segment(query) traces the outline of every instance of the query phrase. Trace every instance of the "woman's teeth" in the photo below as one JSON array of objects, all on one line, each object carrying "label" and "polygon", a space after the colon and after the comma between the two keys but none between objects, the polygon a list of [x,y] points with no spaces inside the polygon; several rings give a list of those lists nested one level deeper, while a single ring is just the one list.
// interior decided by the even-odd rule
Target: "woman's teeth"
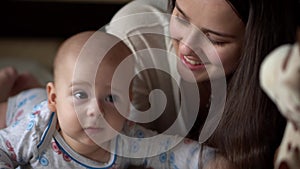
[{"label": "woman's teeth", "polygon": [[183,56],[186,61],[190,64],[194,65],[198,65],[202,63],[201,62],[189,59],[187,56]]}]

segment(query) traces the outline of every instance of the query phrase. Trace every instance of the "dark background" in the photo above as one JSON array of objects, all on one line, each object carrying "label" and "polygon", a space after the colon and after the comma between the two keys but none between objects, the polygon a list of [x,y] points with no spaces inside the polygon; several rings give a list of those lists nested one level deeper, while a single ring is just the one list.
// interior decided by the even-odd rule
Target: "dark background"
[{"label": "dark background", "polygon": [[125,3],[106,3],[85,2],[84,0],[81,2],[66,2],[34,1],[11,1],[5,0],[0,2],[0,19],[1,23],[0,28],[0,37],[58,37],[63,38],[68,37],[76,33],[87,30],[96,30],[108,23],[112,17]]}]

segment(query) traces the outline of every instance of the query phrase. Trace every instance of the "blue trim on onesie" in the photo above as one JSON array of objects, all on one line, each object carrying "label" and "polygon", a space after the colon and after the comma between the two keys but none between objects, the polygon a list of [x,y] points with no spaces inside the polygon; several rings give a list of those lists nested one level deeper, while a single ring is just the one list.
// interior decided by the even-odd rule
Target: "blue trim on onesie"
[{"label": "blue trim on onesie", "polygon": [[[92,167],[82,163],[77,160],[68,153],[59,143],[59,142],[55,136],[54,139],[57,145],[62,152],[69,156],[72,160],[81,165],[84,167],[88,168],[89,169],[108,169],[112,167],[114,165],[117,158],[116,157],[116,153],[118,146],[117,142],[118,142],[119,137],[117,135],[116,141],[112,141],[115,142],[116,147],[115,152],[113,156],[113,160],[111,161],[110,159],[111,163],[112,164],[107,164],[108,166],[98,168],[96,167]],[[57,134],[59,134],[58,132]],[[100,163],[99,161],[98,163]]]},{"label": "blue trim on onesie", "polygon": [[55,114],[56,113],[52,112],[49,122],[46,129],[41,138],[41,140],[37,146],[38,149],[43,143],[47,135],[49,130],[52,125],[53,119]]}]

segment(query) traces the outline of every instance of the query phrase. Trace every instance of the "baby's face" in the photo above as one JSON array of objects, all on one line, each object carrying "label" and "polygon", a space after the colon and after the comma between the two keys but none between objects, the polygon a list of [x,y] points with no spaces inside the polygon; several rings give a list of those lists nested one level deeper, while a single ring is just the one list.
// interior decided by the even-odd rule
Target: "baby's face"
[{"label": "baby's face", "polygon": [[[80,144],[87,145],[99,145],[108,141],[115,137],[122,129],[129,110],[129,89],[124,87],[126,82],[126,80],[122,78],[113,78],[115,72],[120,63],[131,53],[124,46],[120,49],[108,52],[102,60],[98,60],[99,51],[94,53],[88,52],[89,56],[80,57],[80,58],[73,57],[63,64],[65,68],[60,70],[64,70],[56,75],[55,83],[56,95],[56,109],[58,116],[61,133],[66,141],[70,140],[69,143],[74,141]],[[133,72],[133,65],[126,65],[128,72]]]},{"label": "baby's face", "polygon": [[[76,113],[79,119],[79,121],[85,133],[92,138],[95,142],[99,144],[103,142],[111,139],[121,131],[123,127],[125,119],[128,116],[130,100],[129,99],[128,89],[123,88],[125,82],[122,78],[117,78],[113,80],[113,76],[117,67],[121,61],[120,58],[113,56],[108,56],[108,59],[103,59],[94,77],[92,73],[86,74],[87,72],[94,72],[92,71],[82,72],[78,72],[74,78],[71,86],[72,90],[73,101]],[[84,68],[88,70],[90,68]]]}]

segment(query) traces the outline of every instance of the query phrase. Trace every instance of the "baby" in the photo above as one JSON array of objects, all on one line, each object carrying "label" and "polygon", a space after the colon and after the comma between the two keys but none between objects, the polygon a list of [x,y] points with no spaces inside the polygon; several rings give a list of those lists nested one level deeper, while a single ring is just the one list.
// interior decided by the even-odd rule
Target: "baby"
[{"label": "baby", "polygon": [[[179,168],[186,169],[193,168],[197,169],[199,162],[199,153],[203,152],[203,160],[207,160],[211,157],[205,155],[212,154],[215,150],[207,147],[201,147],[198,143],[175,136],[159,135],[155,132],[147,130],[125,119],[129,117],[130,93],[130,85],[124,83],[132,75],[134,64],[130,59],[131,52],[124,43],[114,36],[96,31],[98,32],[83,32],[71,37],[63,43],[58,52],[54,62],[54,82],[47,83],[46,92],[42,89],[34,89],[28,90],[8,100],[6,122],[8,127],[0,131],[0,168],[14,168],[18,166],[22,168],[101,168],[122,169],[130,165],[141,165],[147,168]],[[36,105],[31,104],[41,102]]]}]

